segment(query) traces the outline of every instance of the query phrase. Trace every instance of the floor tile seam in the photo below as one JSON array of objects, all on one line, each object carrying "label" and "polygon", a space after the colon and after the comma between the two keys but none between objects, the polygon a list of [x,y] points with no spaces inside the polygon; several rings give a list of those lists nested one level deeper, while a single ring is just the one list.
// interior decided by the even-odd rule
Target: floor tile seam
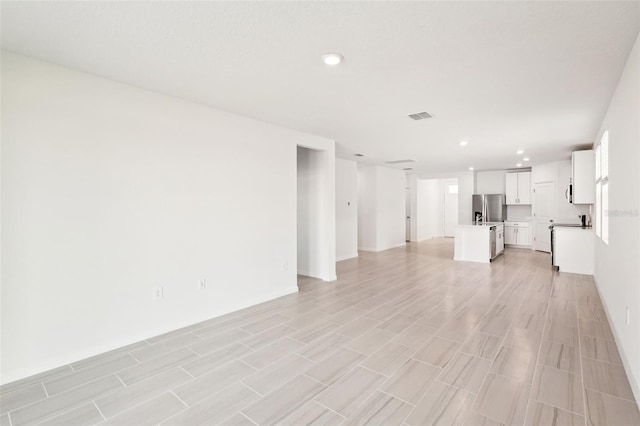
[{"label": "floor tile seam", "polygon": [[589,388],[585,388],[585,391],[588,390],[591,392],[606,396],[620,401],[621,402],[630,403],[636,406],[636,407],[640,412],[640,407],[636,401],[628,399],[615,395],[595,389]]},{"label": "floor tile seam", "polygon": [[[112,375],[116,376],[121,383],[126,387],[127,386],[118,375],[118,374],[129,368],[132,368],[143,364],[134,358],[137,363],[133,365],[129,365],[101,375],[92,378],[88,380],[75,385],[69,388],[51,395],[49,391],[46,387],[46,382],[41,382],[45,391],[48,396],[47,398],[53,397],[75,389],[82,386],[105,378]],[[73,373],[72,374],[83,371],[84,370],[80,370]],[[53,379],[56,380],[64,378],[64,377]],[[70,377],[69,375],[65,377]]]},{"label": "floor tile seam", "polygon": [[[245,418],[255,425],[258,426],[260,425],[250,418],[240,410],[235,414],[237,414]],[[230,416],[229,418],[233,417],[234,416]]]},{"label": "floor tile seam", "polygon": [[[303,376],[312,380],[325,387],[325,389],[327,389],[333,384],[337,381],[337,380],[332,383],[329,385],[328,385],[317,379],[307,374],[306,373],[307,370],[304,371],[297,376],[292,379],[291,381],[299,376]],[[273,392],[268,392],[270,393],[274,392],[272,391]]]},{"label": "floor tile seam", "polygon": [[[181,398],[172,390],[170,388],[167,393],[172,395],[180,401],[185,407],[181,410],[179,411],[181,412],[191,407],[189,404],[188,404]],[[162,394],[155,396],[157,397],[163,395],[163,393],[160,393]]]},{"label": "floor tile seam", "polygon": [[[240,355],[226,361],[220,364],[216,364],[214,368],[208,369],[204,372],[198,375],[194,375],[188,372],[184,367],[185,365],[195,361],[201,360],[201,359],[214,353],[216,351],[212,351],[204,355],[198,355],[196,358],[183,360],[180,364],[167,368],[144,379],[143,380],[156,375],[161,374],[173,368],[178,367],[182,369],[195,379],[202,377],[231,363],[237,361],[239,361],[254,369],[260,370],[245,362],[242,358],[251,354]],[[250,349],[247,345],[241,345]],[[133,384],[138,383],[139,381],[132,383]],[[256,350],[251,350],[254,352]]]},{"label": "floor tile seam", "polygon": [[[391,397],[411,406],[412,410],[411,411],[416,407],[416,404],[412,403],[379,388],[378,388],[373,392],[380,392]],[[428,387],[428,388],[425,392],[426,394],[431,387],[435,381]],[[403,422],[406,417],[402,419]]]},{"label": "floor tile seam", "polygon": [[585,394],[587,389],[588,390],[595,392],[612,397],[625,401],[633,403],[637,405],[637,402],[633,399],[629,399],[618,395],[614,395],[614,394],[590,387],[584,386],[583,389]]},{"label": "floor tile seam", "polygon": [[570,409],[556,406],[555,404],[550,402],[541,400],[536,398],[530,398],[530,401],[541,403],[560,410],[585,418],[586,421],[586,414],[582,414],[575,411],[571,410]]},{"label": "floor tile seam", "polygon": [[[340,417],[342,421],[346,420],[347,416],[345,416],[334,410],[316,399],[318,397],[317,396],[313,398],[312,397],[311,401],[332,412]],[[319,393],[318,396],[320,395]]]},{"label": "floor tile seam", "polygon": [[96,409],[101,416],[103,420],[102,421],[106,420],[106,417],[102,411],[98,406],[95,401],[92,401],[91,403]]},{"label": "floor tile seam", "polygon": [[[385,379],[385,382],[392,377],[395,372],[391,374],[385,374],[378,371],[372,369],[361,364],[366,360],[363,360],[362,362],[357,365],[352,369],[348,372],[350,372],[356,369],[355,368],[359,367],[375,374],[381,376]],[[347,374],[349,373],[345,373],[345,377]]]},{"label": "floor tile seam", "polygon": [[269,392],[265,393],[260,392],[245,382],[245,379],[250,376],[246,376],[238,380],[237,382],[245,386],[251,390],[261,396],[259,397],[261,398],[268,394],[268,393]]},{"label": "floor tile seam", "polygon": [[[38,424],[42,423],[55,418],[61,416],[81,407],[86,404],[93,404],[98,408],[96,404],[97,399],[92,399],[75,403],[60,412],[56,412],[53,414],[48,415],[38,421]],[[120,387],[113,389],[107,391],[106,394],[99,396],[102,398],[113,394],[119,390],[126,388],[126,385],[121,381],[119,377],[114,374],[111,375],[115,376],[125,387],[120,389]],[[47,398],[28,404],[24,406],[11,411],[9,414],[10,422],[12,425],[10,414],[16,411],[36,404],[46,400]],[[55,395],[54,396],[60,395],[83,385],[80,385]],[[92,383],[102,379],[109,376],[108,375],[90,382],[88,383]],[[98,410],[103,418],[107,419],[106,418],[99,409]]]},{"label": "floor tile seam", "polygon": [[[104,395],[97,399],[91,401],[96,407],[105,420],[109,420],[138,407],[164,394],[170,393],[177,397],[180,401],[185,403],[173,393],[173,389],[164,389],[163,391],[150,397],[146,397],[141,401],[134,404],[122,411],[117,412],[109,416],[105,415],[101,409],[99,408],[98,401],[103,398],[113,393],[111,391],[108,395]],[[188,408],[188,404],[184,403],[186,404]],[[74,407],[77,408],[78,406]]]},{"label": "floor tile seam", "polygon": [[[82,386],[96,382],[110,376],[116,376],[122,385],[122,380],[113,373],[100,377],[88,382],[75,386],[57,394],[53,395],[53,397],[44,398],[37,401],[34,401],[23,406],[17,408],[7,413],[14,413],[20,410],[27,409],[38,404],[48,400],[56,396],[62,395],[71,391],[73,391]],[[68,412],[94,400],[86,400],[81,402],[77,402],[71,405],[69,409],[62,412],[47,416],[43,419],[41,419],[40,423]],[[114,389],[109,390],[106,394],[101,396],[102,397],[106,396],[122,388],[119,387]]]},{"label": "floor tile seam", "polygon": [[41,386],[45,393],[45,398],[43,399],[46,399],[50,397],[49,393],[46,388],[46,385],[45,387],[44,382],[39,382]]},{"label": "floor tile seam", "polygon": [[[65,408],[64,410],[50,414],[36,421],[36,423],[31,422],[27,424],[41,424],[48,421],[64,415],[69,413],[81,407],[86,404],[92,404],[94,401],[85,401],[81,403],[74,404],[70,407]],[[16,411],[15,409],[12,413]]]},{"label": "floor tile seam", "polygon": [[445,369],[444,368],[437,365],[432,364],[422,360],[412,357],[408,360],[412,360],[420,363],[429,366],[437,368],[441,370]]}]

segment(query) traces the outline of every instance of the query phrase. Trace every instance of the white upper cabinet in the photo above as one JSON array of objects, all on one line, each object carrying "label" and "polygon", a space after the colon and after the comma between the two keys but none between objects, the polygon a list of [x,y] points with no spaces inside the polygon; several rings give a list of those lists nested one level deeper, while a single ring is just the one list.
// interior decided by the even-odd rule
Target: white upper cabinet
[{"label": "white upper cabinet", "polygon": [[518,189],[518,184],[517,173],[506,173],[506,204],[508,205],[512,204],[516,204]]},{"label": "white upper cabinet", "polygon": [[595,200],[595,157],[594,150],[585,150],[572,152],[572,204],[594,204]]},{"label": "white upper cabinet", "polygon": [[516,173],[506,173],[506,205],[531,205],[531,172],[518,172]]},{"label": "white upper cabinet", "polygon": [[518,204],[531,204],[531,172],[522,172],[517,174],[518,178]]}]

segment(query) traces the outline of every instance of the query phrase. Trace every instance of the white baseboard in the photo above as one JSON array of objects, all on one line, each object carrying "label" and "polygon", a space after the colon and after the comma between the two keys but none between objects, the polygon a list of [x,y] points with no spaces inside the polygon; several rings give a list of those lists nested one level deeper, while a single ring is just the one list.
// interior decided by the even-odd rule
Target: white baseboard
[{"label": "white baseboard", "polygon": [[380,249],[377,248],[359,247],[358,248],[359,251],[376,252],[380,252],[392,249],[406,246],[406,242],[402,242],[402,243],[388,247]]},{"label": "white baseboard", "polygon": [[354,258],[358,257],[358,253],[356,251],[356,253],[344,256],[337,258],[336,257],[336,262],[337,262]]},{"label": "white baseboard", "polygon": [[379,251],[375,248],[372,248],[363,246],[359,246],[358,249],[358,251],[372,252],[376,252]]},{"label": "white baseboard", "polygon": [[298,275],[301,275],[313,278],[322,279],[323,277],[319,274],[309,272],[308,270],[298,269],[297,272]]},{"label": "white baseboard", "polygon": [[620,342],[621,340],[612,320],[608,307],[605,300],[602,296],[598,282],[594,274],[594,281],[605,311],[606,316],[613,334],[623,365],[626,375],[631,387],[636,403],[640,404],[640,385],[633,375],[630,366],[629,360],[623,350],[623,348]]}]

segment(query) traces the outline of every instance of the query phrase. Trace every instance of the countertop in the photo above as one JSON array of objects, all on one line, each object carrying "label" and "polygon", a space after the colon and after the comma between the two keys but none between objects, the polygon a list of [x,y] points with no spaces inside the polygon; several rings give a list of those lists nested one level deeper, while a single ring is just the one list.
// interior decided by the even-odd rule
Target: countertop
[{"label": "countertop", "polygon": [[[558,229],[552,229],[555,231],[563,231],[561,232],[569,231],[573,232],[582,231],[593,231],[593,227],[588,227],[576,226],[578,227],[572,226],[560,226],[556,227],[552,227]],[[550,229],[552,228],[551,226]]]},{"label": "countertop", "polygon": [[483,222],[485,223],[461,225],[457,225],[458,227],[474,229],[485,229],[494,226],[504,225],[504,223],[502,222]]},{"label": "countertop", "polygon": [[553,223],[549,225],[549,229],[557,228],[561,228],[564,230],[590,230],[593,228],[590,226],[583,226],[579,224],[573,224]]}]

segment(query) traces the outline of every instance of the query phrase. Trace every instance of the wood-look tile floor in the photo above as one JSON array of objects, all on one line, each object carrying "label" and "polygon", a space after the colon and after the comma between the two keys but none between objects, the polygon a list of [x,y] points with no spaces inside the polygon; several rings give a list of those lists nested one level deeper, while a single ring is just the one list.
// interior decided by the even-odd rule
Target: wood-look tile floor
[{"label": "wood-look tile floor", "polygon": [[3,386],[0,395],[0,425],[48,424],[71,425],[188,425],[213,424],[237,425],[302,424],[473,425],[639,425],[640,417],[592,277],[552,272],[548,254],[510,248],[491,265],[452,261],[452,240],[440,239],[378,253],[362,253],[359,258],[338,263],[338,282],[326,283],[301,277],[300,292]]}]

